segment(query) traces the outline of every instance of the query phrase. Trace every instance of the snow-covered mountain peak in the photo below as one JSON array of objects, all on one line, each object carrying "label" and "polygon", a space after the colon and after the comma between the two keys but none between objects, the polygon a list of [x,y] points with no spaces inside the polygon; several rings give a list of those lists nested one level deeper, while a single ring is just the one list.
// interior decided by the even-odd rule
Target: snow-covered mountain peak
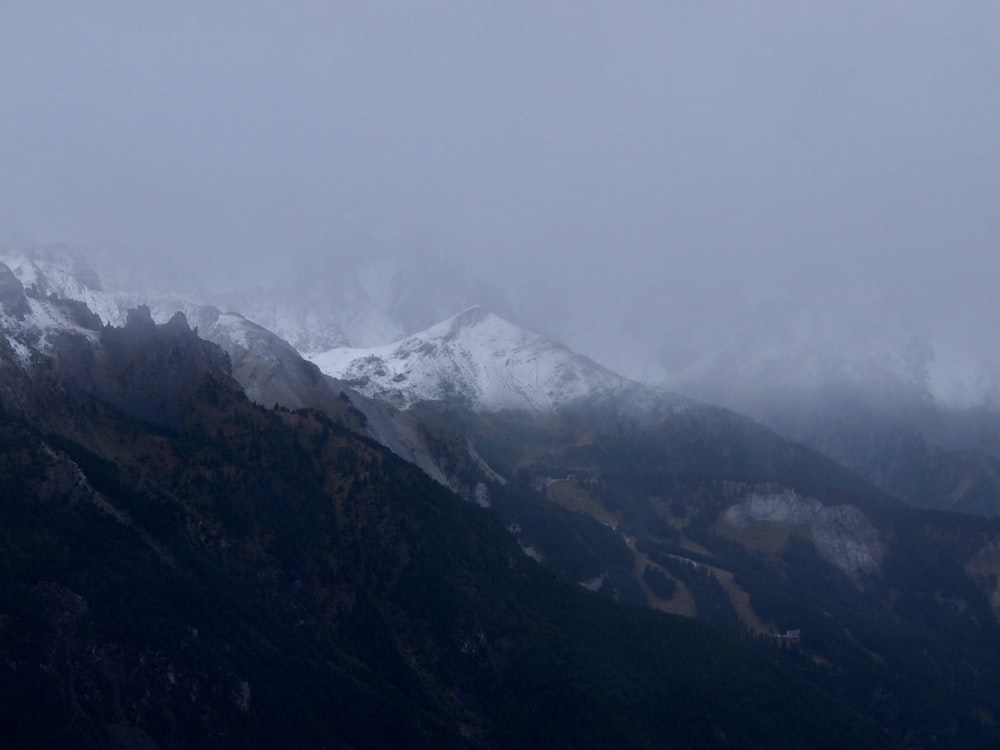
[{"label": "snow-covered mountain peak", "polygon": [[325,373],[345,381],[365,394],[404,408],[421,401],[460,400],[479,411],[525,410],[545,413],[580,399],[612,396],[638,386],[543,336],[522,329],[482,307],[476,306],[393,344],[363,349],[342,347],[309,356]]}]

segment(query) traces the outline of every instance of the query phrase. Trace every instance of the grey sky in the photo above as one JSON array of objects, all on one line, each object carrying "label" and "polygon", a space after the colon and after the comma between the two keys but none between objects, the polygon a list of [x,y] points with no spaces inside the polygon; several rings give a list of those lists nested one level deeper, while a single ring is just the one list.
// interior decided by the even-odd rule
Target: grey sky
[{"label": "grey sky", "polygon": [[585,351],[638,371],[633,346],[655,342],[676,363],[703,341],[730,337],[760,310],[802,310],[855,327],[914,317],[934,322],[940,350],[966,357],[1000,328],[996,290],[1000,260],[1000,4],[993,2],[504,2],[4,2],[0,3],[0,235],[110,249],[160,265],[197,266],[218,277],[239,258],[238,281],[268,280],[292,267],[337,257],[347,237],[366,236],[397,249],[455,254],[502,286],[526,317]]}]

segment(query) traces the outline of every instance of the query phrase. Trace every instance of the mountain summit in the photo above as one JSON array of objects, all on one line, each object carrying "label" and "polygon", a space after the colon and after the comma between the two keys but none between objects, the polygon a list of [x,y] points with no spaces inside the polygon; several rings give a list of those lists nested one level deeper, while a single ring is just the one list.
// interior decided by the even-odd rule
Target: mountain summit
[{"label": "mountain summit", "polygon": [[538,334],[526,331],[478,305],[418,333],[391,344],[370,348],[336,348],[308,356],[325,373],[339,379],[365,394],[404,408],[421,401],[459,400],[477,411],[521,410],[545,413],[581,399],[615,397],[643,387]]}]

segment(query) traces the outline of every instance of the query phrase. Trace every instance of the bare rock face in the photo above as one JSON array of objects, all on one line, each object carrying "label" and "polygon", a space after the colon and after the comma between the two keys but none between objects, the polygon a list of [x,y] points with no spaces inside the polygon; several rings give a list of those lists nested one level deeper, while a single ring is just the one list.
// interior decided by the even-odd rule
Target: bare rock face
[{"label": "bare rock face", "polygon": [[24,316],[30,312],[29,304],[23,286],[8,266],[0,262],[0,307],[5,315],[11,316],[23,320]]},{"label": "bare rock face", "polygon": [[741,502],[726,509],[720,518],[720,526],[731,537],[760,538],[762,529],[772,540],[777,539],[781,547],[789,536],[796,533],[813,541],[819,554],[857,583],[864,577],[878,572],[886,551],[877,530],[860,509],[852,505],[827,506],[814,498],[802,496],[790,489],[779,493],[750,495]]},{"label": "bare rock face", "polygon": [[819,500],[802,497],[792,490],[787,490],[781,493],[761,495],[756,493],[744,499],[742,503],[731,506],[723,513],[723,518],[730,524],[737,527],[744,527],[751,521],[791,525],[811,524],[823,507]]},{"label": "bare rock face", "polygon": [[122,328],[108,328],[103,331],[93,366],[79,376],[92,392],[129,413],[158,424],[178,426],[191,414],[190,403],[202,397],[205,389],[217,386],[234,392],[242,390],[232,377],[229,358],[219,347],[198,337],[189,327],[184,314],[178,313],[162,326],[155,323],[147,307],[141,306],[129,312],[126,325]]}]

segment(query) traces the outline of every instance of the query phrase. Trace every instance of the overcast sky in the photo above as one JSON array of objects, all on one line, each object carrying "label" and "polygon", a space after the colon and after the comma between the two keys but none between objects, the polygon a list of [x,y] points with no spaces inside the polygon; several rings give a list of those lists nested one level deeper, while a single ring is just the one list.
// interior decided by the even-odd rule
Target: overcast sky
[{"label": "overcast sky", "polygon": [[806,310],[819,327],[869,331],[893,321],[934,328],[937,347],[958,362],[976,356],[1000,357],[1000,2],[597,2],[528,0],[432,2],[77,2],[0,0],[0,241],[55,242],[119,252],[149,264],[197,267],[216,277],[238,260],[240,282],[280,278],[289,268],[336,258],[353,236],[394,249],[455,255],[502,287],[526,318],[598,358],[627,360],[634,342],[656,343],[673,363],[757,320],[756,331],[771,330],[784,311]]}]

